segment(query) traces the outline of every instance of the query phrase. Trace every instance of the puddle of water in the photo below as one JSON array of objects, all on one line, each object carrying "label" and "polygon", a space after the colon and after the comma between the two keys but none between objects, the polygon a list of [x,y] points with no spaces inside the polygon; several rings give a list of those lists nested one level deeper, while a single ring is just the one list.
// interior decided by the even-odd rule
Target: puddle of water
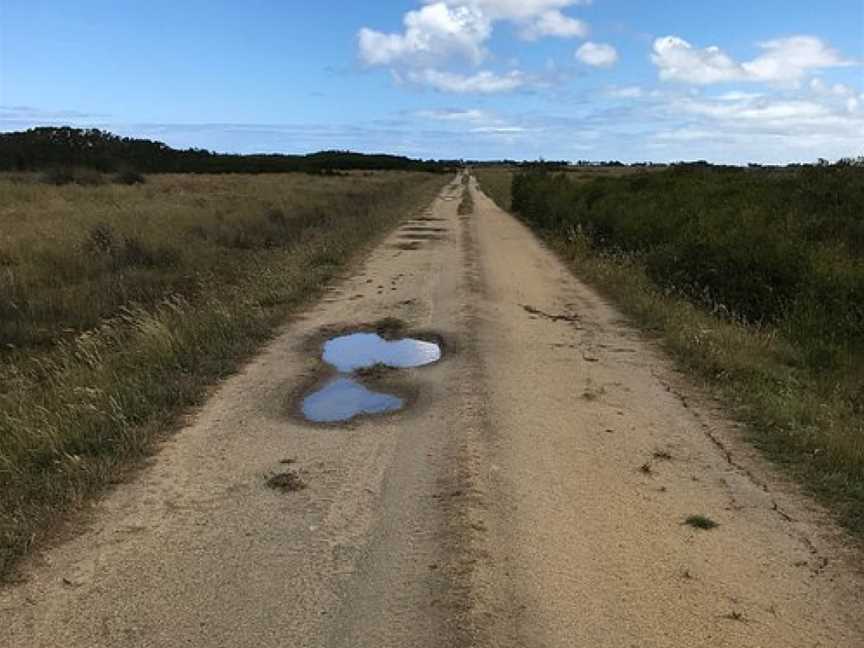
[{"label": "puddle of water", "polygon": [[405,405],[401,398],[388,394],[373,392],[352,379],[341,377],[329,382],[321,389],[307,396],[302,402],[302,411],[305,418],[310,421],[322,423],[331,423],[347,421],[357,416],[365,414],[379,414],[399,410]]},{"label": "puddle of water", "polygon": [[330,339],[324,346],[323,360],[336,368],[339,372],[348,373],[359,369],[368,368],[380,363],[392,368],[404,368],[419,367],[437,362],[441,357],[440,345],[434,343],[408,338],[392,341],[386,340],[374,333],[357,333]]}]

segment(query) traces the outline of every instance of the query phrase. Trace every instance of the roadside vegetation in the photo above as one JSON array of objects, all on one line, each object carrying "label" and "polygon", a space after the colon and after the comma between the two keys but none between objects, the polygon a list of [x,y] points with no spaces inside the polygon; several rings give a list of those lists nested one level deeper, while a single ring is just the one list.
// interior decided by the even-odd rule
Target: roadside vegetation
[{"label": "roadside vegetation", "polygon": [[304,175],[160,175],[84,183],[48,183],[38,174],[0,174],[0,578],[9,577],[16,560],[33,544],[43,540],[59,517],[118,479],[154,446],[184,408],[202,401],[207,385],[228,374],[273,334],[289,313],[314,295],[364,248],[400,220],[425,206],[451,177],[440,174],[389,172],[354,172],[338,177],[312,177]]},{"label": "roadside vegetation", "polygon": [[539,232],[581,276],[617,300],[621,308],[647,329],[656,331],[681,364],[706,381],[748,425],[750,440],[799,479],[834,510],[850,529],[864,534],[864,217],[864,168],[850,163],[777,169],[737,169],[690,165],[620,177],[585,177],[579,173],[513,172],[502,167],[477,170],[481,185],[503,208],[508,206]]}]

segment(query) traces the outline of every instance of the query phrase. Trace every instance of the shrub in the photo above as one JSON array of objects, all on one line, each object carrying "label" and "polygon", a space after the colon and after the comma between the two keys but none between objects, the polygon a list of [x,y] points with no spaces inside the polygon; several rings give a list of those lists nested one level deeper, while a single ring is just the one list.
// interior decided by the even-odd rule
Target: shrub
[{"label": "shrub", "polygon": [[830,363],[839,354],[864,347],[864,218],[864,171],[853,166],[804,167],[798,170],[736,169],[681,165],[664,172],[628,177],[604,177],[576,183],[566,175],[534,170],[514,176],[512,187],[513,208],[532,224],[560,236],[578,228],[596,250],[631,256],[642,261],[651,279],[667,292],[677,293],[716,312],[722,312],[751,323],[781,326],[793,339],[813,345],[813,358]]},{"label": "shrub", "polygon": [[142,184],[146,182],[146,179],[144,175],[134,170],[124,170],[117,173],[114,177],[115,184],[132,185]]},{"label": "shrub", "polygon": [[90,227],[84,245],[85,252],[89,254],[102,255],[110,255],[115,247],[115,234],[111,225],[107,223],[97,223]]},{"label": "shrub", "polygon": [[84,186],[96,186],[104,184],[105,181],[103,176],[98,170],[84,168],[62,167],[57,167],[45,171],[41,176],[41,181],[47,184],[52,184],[58,186],[73,184]]},{"label": "shrub", "polygon": [[128,236],[123,239],[122,245],[115,250],[113,258],[116,267],[136,266],[150,268],[164,267],[174,265],[178,262],[180,255],[178,250],[165,246],[156,246],[147,243],[137,236]]}]

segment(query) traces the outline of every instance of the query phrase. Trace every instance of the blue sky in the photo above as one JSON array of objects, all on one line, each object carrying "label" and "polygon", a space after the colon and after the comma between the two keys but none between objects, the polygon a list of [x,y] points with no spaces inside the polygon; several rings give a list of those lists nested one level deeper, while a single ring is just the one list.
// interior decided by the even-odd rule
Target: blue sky
[{"label": "blue sky", "polygon": [[864,154],[864,7],[862,0],[724,2],[601,0],[433,0],[317,3],[268,0],[233,2],[186,0],[173,2],[4,0],[0,4],[0,130],[57,124],[100,127],[122,134],[159,139],[174,146],[245,152],[306,152],[327,148],[393,152],[422,157],[672,160],[704,158],[719,162],[783,162]]}]

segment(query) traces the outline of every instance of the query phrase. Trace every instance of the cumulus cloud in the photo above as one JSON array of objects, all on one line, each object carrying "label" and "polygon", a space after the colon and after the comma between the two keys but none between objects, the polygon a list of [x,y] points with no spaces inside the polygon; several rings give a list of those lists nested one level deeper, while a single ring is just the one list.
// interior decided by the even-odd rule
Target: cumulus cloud
[{"label": "cumulus cloud", "polygon": [[767,81],[798,81],[807,75],[809,71],[851,65],[850,61],[846,60],[834,49],[830,47],[819,38],[811,36],[794,36],[787,38],[771,40],[758,44],[764,53],[752,61],[743,63],[742,67],[752,79]]},{"label": "cumulus cloud", "polygon": [[840,54],[817,37],[809,36],[796,36],[763,42],[758,44],[763,53],[753,60],[741,63],[736,61],[716,46],[701,48],[695,47],[685,40],[676,36],[667,36],[655,40],[651,57],[654,64],[658,67],[660,79],[667,81],[679,81],[702,85],[736,81],[796,84],[813,71],[834,67],[850,65]]},{"label": "cumulus cloud", "polygon": [[441,2],[450,6],[468,6],[475,7],[494,20],[529,21],[545,13],[557,11],[570,7],[591,4],[591,0],[424,0],[426,4]]},{"label": "cumulus cloud", "polygon": [[524,85],[524,75],[512,72],[504,75],[489,71],[481,71],[469,74],[447,71],[457,64],[478,68],[488,56],[487,45],[497,22],[506,21],[516,26],[519,37],[530,41],[547,37],[570,38],[587,36],[588,28],[583,21],[563,13],[566,8],[588,4],[591,0],[423,0],[421,8],[407,12],[403,18],[404,29],[397,33],[385,33],[365,26],[357,33],[359,58],[365,65],[389,67],[398,77],[425,84],[443,91],[462,92],[505,92]]},{"label": "cumulus cloud", "polygon": [[442,2],[424,6],[420,10],[408,12],[403,19],[405,30],[402,34],[386,34],[366,28],[361,29],[358,36],[360,59],[368,65],[390,65],[396,63],[416,65],[426,65],[442,62],[452,57],[462,57],[475,64],[481,62],[485,55],[484,44],[491,34],[491,23],[478,9],[467,6],[451,7]]},{"label": "cumulus cloud", "polygon": [[615,48],[610,45],[588,41],[581,46],[576,52],[576,59],[587,65],[598,67],[612,67],[618,60],[618,54]]},{"label": "cumulus cloud", "polygon": [[667,81],[674,80],[700,84],[707,84],[740,79],[743,71],[740,66],[718,48],[714,46],[703,49],[694,48],[690,43],[676,36],[667,36],[655,40],[651,58],[660,71],[660,78]]}]

